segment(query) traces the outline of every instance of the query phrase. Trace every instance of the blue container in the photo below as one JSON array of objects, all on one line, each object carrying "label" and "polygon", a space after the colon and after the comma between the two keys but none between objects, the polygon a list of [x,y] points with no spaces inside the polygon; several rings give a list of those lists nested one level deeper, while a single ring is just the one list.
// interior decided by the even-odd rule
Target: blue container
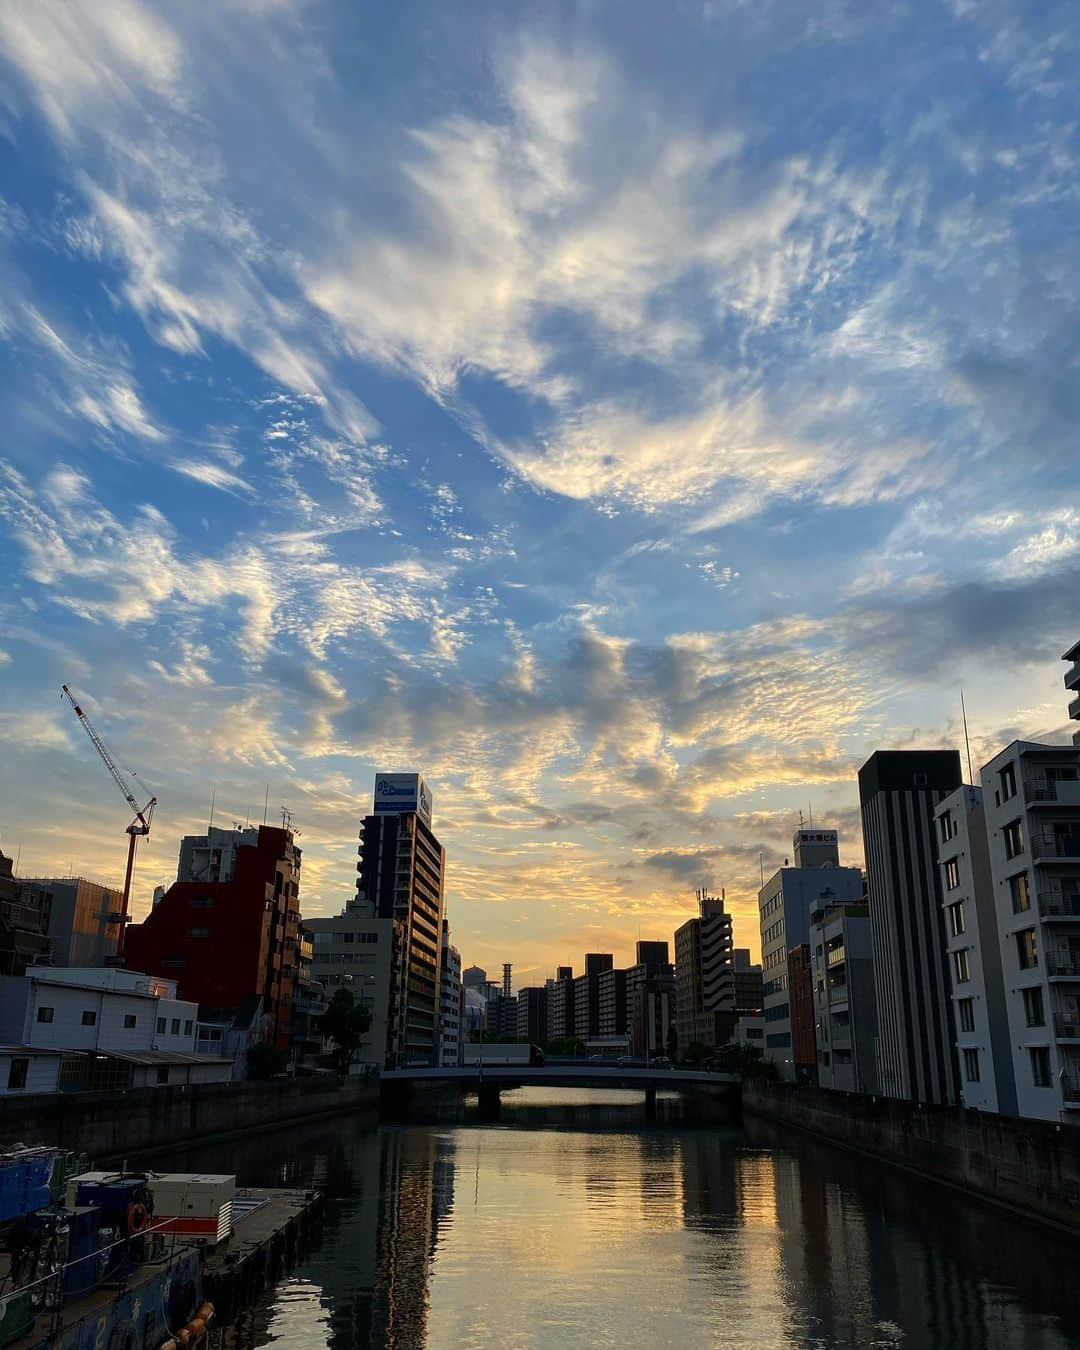
[{"label": "blue container", "polygon": [[78,1207],[60,1211],[65,1216],[69,1229],[68,1267],[63,1279],[63,1294],[65,1299],[73,1298],[85,1292],[96,1284],[101,1273],[101,1261],[98,1255],[102,1245],[100,1231],[102,1219],[100,1209]]},{"label": "blue container", "polygon": [[126,1214],[129,1205],[141,1199],[146,1193],[146,1182],[144,1178],[134,1177],[101,1182],[84,1182],[77,1187],[76,1202],[79,1206],[96,1206],[102,1210],[102,1224],[118,1227],[122,1232],[126,1232]]}]

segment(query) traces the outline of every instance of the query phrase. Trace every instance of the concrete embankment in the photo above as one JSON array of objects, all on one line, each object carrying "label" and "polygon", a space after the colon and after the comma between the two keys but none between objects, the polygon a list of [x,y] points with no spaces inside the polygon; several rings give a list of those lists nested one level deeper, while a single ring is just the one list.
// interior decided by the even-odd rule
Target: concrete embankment
[{"label": "concrete embankment", "polygon": [[1025,1120],[950,1107],[924,1107],[900,1101],[786,1086],[743,1083],[742,1106],[744,1114],[800,1128],[830,1143],[844,1146],[937,1182],[953,1186],[1024,1217],[1033,1218],[1080,1236],[1080,1130],[1077,1126]]},{"label": "concrete embankment", "polygon": [[212,1136],[240,1133],[316,1117],[348,1112],[378,1113],[378,1087],[373,1081],[323,1077],[136,1089],[127,1091],[66,1093],[0,1097],[0,1141],[50,1144],[86,1153],[99,1162],[118,1161],[148,1151]]}]

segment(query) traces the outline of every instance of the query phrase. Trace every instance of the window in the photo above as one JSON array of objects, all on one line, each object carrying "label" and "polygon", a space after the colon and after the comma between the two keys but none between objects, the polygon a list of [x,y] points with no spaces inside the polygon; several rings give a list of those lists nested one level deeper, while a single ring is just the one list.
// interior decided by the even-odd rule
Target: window
[{"label": "window", "polygon": [[96,1021],[97,1015],[95,1010],[83,1010],[81,1017],[81,1024],[84,1026],[92,1026],[96,1025]]},{"label": "window", "polygon": [[970,981],[970,973],[968,949],[966,948],[952,952],[954,982],[958,984]]},{"label": "window", "polygon": [[193,1029],[193,1020],[185,1020],[184,1024],[183,1033],[186,1036],[191,1036]]},{"label": "window", "polygon": [[1050,1053],[1048,1047],[1031,1047],[1029,1051],[1033,1085],[1037,1087],[1049,1087],[1051,1083]]},{"label": "window", "polygon": [[166,1019],[163,1017],[158,1017],[156,1021],[156,1030],[157,1034],[165,1034],[166,1030]]},{"label": "window", "polygon": [[946,843],[950,841],[954,836],[956,832],[956,823],[950,810],[945,810],[940,817],[940,832],[941,842]]},{"label": "window", "polygon": [[28,1075],[29,1059],[25,1057],[13,1057],[10,1062],[8,1081],[8,1090],[12,1091],[25,1089]]},{"label": "window", "polygon": [[955,890],[960,884],[960,875],[958,858],[951,858],[945,862],[944,866],[945,878],[945,885],[947,890]]},{"label": "window", "polygon": [[1009,878],[1009,883],[1013,912],[1020,913],[1030,910],[1031,900],[1028,873],[1024,871]]},{"label": "window", "polygon": [[51,1007],[39,1006],[37,1013],[36,1019],[38,1023],[52,1023],[54,1019],[54,1009]]},{"label": "window", "polygon": [[1041,1027],[1045,1025],[1045,1015],[1043,999],[1043,990],[1039,987],[1025,988],[1022,992],[1026,1024],[1030,1027]]},{"label": "window", "polygon": [[169,1069],[166,1067],[159,1067],[156,1071],[156,1082],[159,1084],[167,1084],[169,1080]]},{"label": "window", "polygon": [[979,1053],[977,1049],[966,1048],[963,1052],[965,1079],[969,1082],[976,1083],[980,1081]]},{"label": "window", "polygon": [[1006,825],[1003,830],[1003,837],[1006,857],[1012,859],[1024,852],[1024,847],[1022,823],[1019,819]]},{"label": "window", "polygon": [[180,1035],[180,1027],[181,1023],[179,1018],[173,1018],[171,1021],[170,1034],[175,1035]]},{"label": "window", "polygon": [[962,1032],[973,1032],[975,1028],[973,999],[969,997],[957,1000],[957,1008],[959,1027]]},{"label": "window", "polygon": [[957,902],[947,907],[950,929],[953,936],[962,935],[965,931],[964,907],[963,902]]},{"label": "window", "polygon": [[1000,802],[1004,803],[1016,795],[1015,765],[1009,763],[999,773],[999,792]]},{"label": "window", "polygon": [[1015,934],[1019,965],[1021,969],[1030,969],[1038,966],[1038,958],[1035,929],[1020,930]]},{"label": "window", "polygon": [[137,1016],[134,1014],[125,1014],[123,1023],[124,1029],[134,1029],[137,1025]]}]

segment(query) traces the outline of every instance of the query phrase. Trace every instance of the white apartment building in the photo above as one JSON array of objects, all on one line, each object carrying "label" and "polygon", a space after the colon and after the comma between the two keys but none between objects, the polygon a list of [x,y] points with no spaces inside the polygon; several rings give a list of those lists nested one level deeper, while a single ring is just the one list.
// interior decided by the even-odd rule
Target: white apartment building
[{"label": "white apartment building", "polygon": [[313,940],[311,977],[323,985],[328,1003],[340,987],[349,989],[355,999],[367,1005],[372,1015],[371,1025],[356,1056],[356,1063],[384,1067],[387,1053],[387,1031],[393,956],[393,918],[375,918],[373,905],[367,900],[350,901],[341,915],[330,918],[305,918],[303,926],[311,931]]},{"label": "white apartment building", "polygon": [[788,979],[788,952],[809,942],[810,913],[834,902],[859,901],[863,895],[861,869],[839,866],[837,833],[832,830],[797,830],[793,836],[794,867],[785,864],[764,884],[758,895],[763,975],[763,1013],[766,1030],[764,1051],[785,1081],[795,1081]]},{"label": "white apartment building", "polygon": [[949,992],[952,1001],[962,1104],[966,1107],[1010,1115],[1017,1114],[1017,1099],[1002,970],[1002,951],[988,848],[982,789],[965,784],[941,800],[935,809]]},{"label": "white apartment building", "polygon": [[438,1064],[442,1067],[457,1067],[461,1064],[463,987],[461,973],[461,958],[458,949],[451,944],[449,938],[449,922],[444,918],[442,925],[442,947],[439,1052]]},{"label": "white apartment building", "polygon": [[5,1065],[0,1065],[0,1092],[71,1090],[80,1088],[133,1087],[229,1081],[232,1065],[227,1059],[196,1053],[198,1005],[176,998],[176,982],[117,968],[32,968],[23,976],[0,977],[0,1037]]},{"label": "white apartment building", "polygon": [[1006,1006],[1019,1116],[1053,1120],[1080,1121],[1080,747],[1014,742],[986,765],[981,773],[993,895],[997,918]]}]

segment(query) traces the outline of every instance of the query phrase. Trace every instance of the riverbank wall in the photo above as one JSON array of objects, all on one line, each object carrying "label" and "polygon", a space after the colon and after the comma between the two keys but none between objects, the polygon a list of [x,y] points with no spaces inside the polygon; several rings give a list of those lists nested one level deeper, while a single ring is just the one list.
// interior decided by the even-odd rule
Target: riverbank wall
[{"label": "riverbank wall", "polygon": [[0,1097],[0,1141],[4,1143],[47,1144],[85,1153],[98,1162],[117,1162],[146,1152],[210,1137],[232,1135],[323,1116],[357,1112],[378,1114],[378,1086],[360,1078],[321,1077],[170,1087],[149,1087],[124,1091],[41,1094]]},{"label": "riverbank wall", "polygon": [[745,1114],[796,1127],[830,1143],[852,1149],[934,1181],[953,1186],[1028,1219],[1034,1218],[1080,1237],[1080,1127],[994,1115],[961,1108],[921,1106],[908,1102],[784,1085],[743,1082],[742,1109]]}]

